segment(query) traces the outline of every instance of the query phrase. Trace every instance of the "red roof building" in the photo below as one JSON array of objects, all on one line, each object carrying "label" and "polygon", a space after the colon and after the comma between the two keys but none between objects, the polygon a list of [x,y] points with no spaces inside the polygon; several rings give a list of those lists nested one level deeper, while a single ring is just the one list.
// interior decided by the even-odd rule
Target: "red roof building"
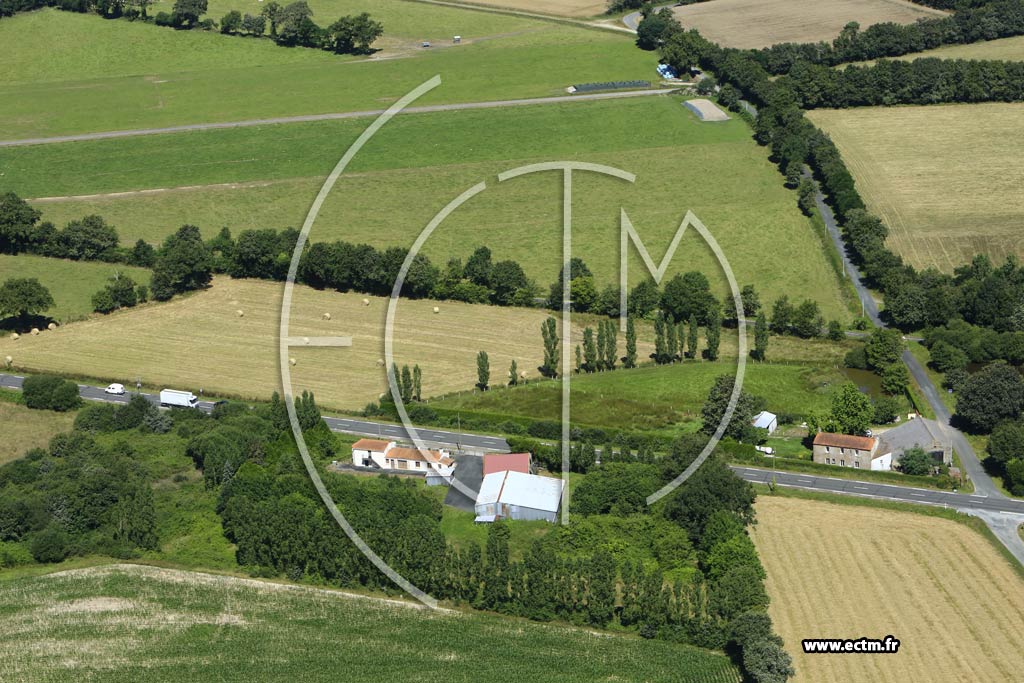
[{"label": "red roof building", "polygon": [[512,454],[488,454],[483,456],[483,475],[486,476],[495,472],[510,471],[531,474],[533,473],[532,462],[532,458],[530,453],[516,453]]}]

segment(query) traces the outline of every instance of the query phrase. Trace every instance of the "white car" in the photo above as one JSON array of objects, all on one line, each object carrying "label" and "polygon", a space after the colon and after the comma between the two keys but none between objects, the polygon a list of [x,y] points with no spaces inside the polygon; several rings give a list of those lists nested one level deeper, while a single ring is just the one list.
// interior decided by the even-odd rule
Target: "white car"
[{"label": "white car", "polygon": [[122,395],[126,394],[124,385],[117,383],[113,383],[104,389],[104,393],[109,394],[118,395]]}]

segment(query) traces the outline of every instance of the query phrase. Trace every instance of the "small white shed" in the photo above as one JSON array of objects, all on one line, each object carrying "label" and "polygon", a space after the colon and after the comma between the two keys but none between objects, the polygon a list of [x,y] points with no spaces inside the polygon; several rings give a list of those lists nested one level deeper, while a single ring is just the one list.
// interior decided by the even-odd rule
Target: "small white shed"
[{"label": "small white shed", "polygon": [[777,415],[767,411],[763,411],[754,416],[752,423],[754,427],[764,429],[766,429],[770,435],[777,429]]}]

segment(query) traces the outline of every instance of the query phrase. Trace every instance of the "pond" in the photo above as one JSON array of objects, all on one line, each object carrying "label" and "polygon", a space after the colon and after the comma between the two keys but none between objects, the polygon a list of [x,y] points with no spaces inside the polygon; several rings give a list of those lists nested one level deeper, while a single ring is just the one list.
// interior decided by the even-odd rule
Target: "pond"
[{"label": "pond", "polygon": [[851,368],[841,368],[840,371],[847,379],[855,384],[862,392],[874,397],[882,395],[881,382],[881,377],[870,371]]}]

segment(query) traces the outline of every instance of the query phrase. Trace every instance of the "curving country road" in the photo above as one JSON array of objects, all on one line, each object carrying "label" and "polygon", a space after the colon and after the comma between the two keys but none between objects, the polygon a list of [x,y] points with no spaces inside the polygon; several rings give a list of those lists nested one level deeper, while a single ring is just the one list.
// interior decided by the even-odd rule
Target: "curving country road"
[{"label": "curving country road", "polygon": [[[386,110],[380,109],[246,120],[229,122],[202,123],[165,127],[100,132],[11,140],[0,140],[0,147],[11,147],[131,137],[209,130],[357,118],[380,116]],[[668,88],[658,89],[634,90],[548,97],[407,107],[400,114],[410,114],[552,104],[663,95],[674,91]]]},{"label": "curving country road", "polygon": [[[920,386],[938,421],[950,439],[961,461],[963,468],[973,483],[978,494],[989,496],[1003,496],[984,470],[976,453],[961,431],[951,424],[952,416],[940,396],[940,391],[931,380],[925,370],[909,350],[904,350],[902,357],[916,383]],[[815,202],[829,235],[842,259],[847,273],[861,302],[866,316],[879,328],[888,326],[881,318],[878,305],[868,288],[862,283],[859,271],[847,252],[834,214],[819,188],[815,198]]]}]

